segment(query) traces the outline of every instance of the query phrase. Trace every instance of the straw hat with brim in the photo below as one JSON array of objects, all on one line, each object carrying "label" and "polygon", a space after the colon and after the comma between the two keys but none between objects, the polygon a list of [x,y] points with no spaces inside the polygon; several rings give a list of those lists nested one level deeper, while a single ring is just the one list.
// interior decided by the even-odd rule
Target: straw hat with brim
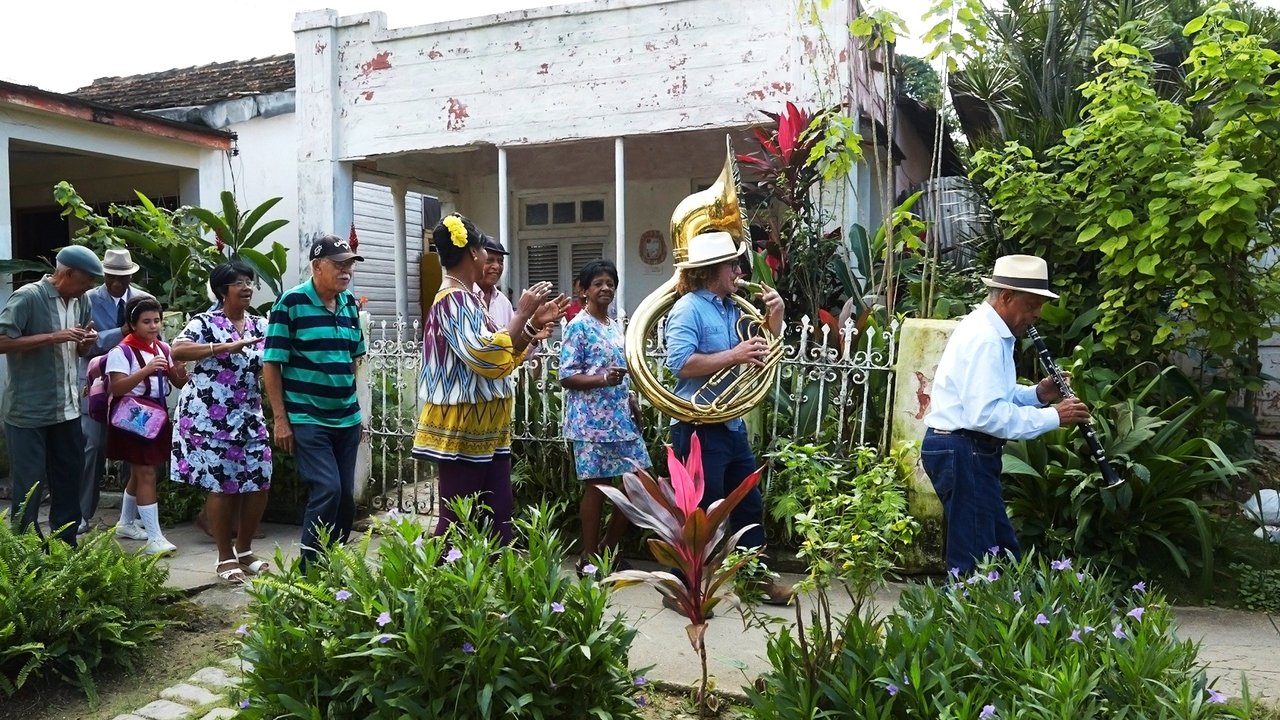
[{"label": "straw hat with brim", "polygon": [[1060,297],[1049,290],[1048,269],[1045,260],[1031,255],[1009,255],[998,258],[995,263],[992,276],[988,278],[982,278],[982,282],[989,288],[1007,289],[1029,293],[1052,299]]},{"label": "straw hat with brim", "polygon": [[732,235],[726,232],[711,232],[693,236],[689,241],[688,250],[688,260],[674,264],[676,268],[683,269],[710,266],[733,259],[742,255],[747,249],[747,243],[736,243]]}]

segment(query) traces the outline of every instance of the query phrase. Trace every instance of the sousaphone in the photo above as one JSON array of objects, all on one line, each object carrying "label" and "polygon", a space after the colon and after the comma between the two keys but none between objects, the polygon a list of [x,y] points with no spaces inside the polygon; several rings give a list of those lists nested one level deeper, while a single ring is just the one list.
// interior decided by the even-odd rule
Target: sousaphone
[{"label": "sousaphone", "polygon": [[[642,301],[630,318],[626,333],[625,357],[632,382],[639,393],[662,412],[679,420],[697,424],[715,424],[741,417],[766,397],[776,380],[783,349],[780,337],[770,331],[761,312],[748,299],[737,294],[730,296],[744,314],[738,328],[739,340],[758,333],[766,340],[769,348],[762,367],[744,365],[723,369],[709,378],[702,389],[690,399],[682,398],[666,387],[654,373],[645,355],[646,344],[657,325],[678,299],[676,289],[679,272],[678,267],[666,282]],[[730,140],[726,136],[726,160],[720,175],[710,187],[682,199],[673,213],[670,232],[673,260],[677,263],[687,261],[689,239],[695,235],[707,232],[723,231],[732,235],[736,243],[750,242],[746,219],[738,198],[740,178]]]}]

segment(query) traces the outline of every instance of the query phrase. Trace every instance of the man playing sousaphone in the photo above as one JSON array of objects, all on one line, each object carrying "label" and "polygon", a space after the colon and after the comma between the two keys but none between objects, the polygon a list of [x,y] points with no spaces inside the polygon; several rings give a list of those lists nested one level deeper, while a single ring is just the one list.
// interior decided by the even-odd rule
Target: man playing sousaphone
[{"label": "man playing sousaphone", "polygon": [[[762,368],[769,353],[768,342],[759,336],[738,339],[742,312],[731,298],[743,273],[741,261],[748,245],[738,244],[728,232],[708,232],[690,237],[687,261],[675,263],[678,273],[676,291],[679,296],[669,314],[666,326],[666,365],[678,378],[674,393],[685,399],[693,399],[696,392],[703,403],[716,395],[733,377],[726,378],[721,387],[703,388],[712,375],[722,370],[748,365]],[[687,459],[694,431],[700,439],[705,490],[701,504],[704,508],[728,495],[758,467],[743,420],[739,417],[721,423],[701,424],[679,421],[672,425],[672,446],[682,462]],[[764,547],[766,541],[763,529],[763,501],[758,487],[752,489],[730,515],[731,534],[748,525],[757,524],[742,537],[743,547]],[[784,302],[776,290],[762,286],[760,297],[766,307],[765,325],[777,336],[783,330]],[[794,594],[791,587],[770,580],[761,587],[766,604],[786,605]],[[675,610],[673,601],[664,596],[664,605]]]}]

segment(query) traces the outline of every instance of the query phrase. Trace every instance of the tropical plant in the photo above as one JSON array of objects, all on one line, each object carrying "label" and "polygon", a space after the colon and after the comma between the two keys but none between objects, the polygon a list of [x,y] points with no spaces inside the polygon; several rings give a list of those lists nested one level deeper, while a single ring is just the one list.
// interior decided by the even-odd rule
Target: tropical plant
[{"label": "tropical plant", "polygon": [[829,658],[812,654],[824,640],[810,629],[782,627],[770,635],[767,652],[772,668],[746,690],[754,717],[772,720],[824,717],[889,718],[927,717],[1043,719],[1073,717],[1138,717],[1167,720],[1249,717],[1254,707],[1246,689],[1241,703],[1233,704],[1207,680],[1197,658],[1197,644],[1174,637],[1172,611],[1162,595],[1142,582],[1117,586],[1113,579],[1064,559],[1050,561],[1033,552],[1014,565],[987,559],[971,578],[952,578],[948,586],[913,586],[904,591],[893,613],[878,620],[851,612],[841,620],[840,639]]},{"label": "tropical plant", "polygon": [[752,553],[741,553],[736,564],[726,565],[726,557],[737,548],[743,535],[756,525],[743,526],[726,539],[730,514],[758,482],[760,470],[748,476],[727,496],[710,504],[706,510],[701,507],[704,489],[700,439],[694,434],[686,463],[681,463],[672,448],[668,450],[669,483],[641,471],[624,475],[624,492],[603,484],[598,487],[619,511],[623,512],[633,524],[653,531],[658,536],[647,540],[654,559],[676,572],[626,570],[612,573],[603,581],[621,587],[643,583],[654,586],[689,622],[685,629],[692,648],[698,653],[701,665],[701,681],[695,697],[701,718],[713,703],[708,688],[707,651],[705,642],[706,624],[715,607],[726,597],[734,576],[750,559]]},{"label": "tropical plant", "polygon": [[[490,532],[465,519],[445,537],[429,537],[418,524],[391,512],[375,554],[370,548],[370,534],[357,543],[335,547],[305,573],[276,554],[280,572],[252,583],[248,621],[237,632],[242,638],[241,657],[249,662],[241,689],[243,718],[417,717],[475,719],[505,716],[556,718],[631,718],[637,716],[637,684],[627,662],[635,630],[608,608],[609,588],[589,578],[567,578],[561,570],[566,552],[545,505],[528,509],[515,523],[521,549],[497,545]],[[454,507],[460,518],[471,518],[469,498]]]},{"label": "tropical plant", "polygon": [[57,679],[83,691],[94,705],[98,697],[93,673],[102,667],[133,669],[143,648],[156,642],[171,623],[167,606],[174,598],[164,586],[168,571],[155,558],[125,552],[110,533],[98,532],[80,537],[78,548],[42,539],[33,532],[15,533],[6,514],[0,514],[0,696],[12,695],[33,679]]},{"label": "tropical plant", "polygon": [[190,208],[190,212],[215,235],[214,245],[219,253],[224,253],[228,259],[239,259],[251,267],[257,276],[267,283],[274,294],[280,294],[282,278],[287,269],[287,250],[282,244],[274,241],[266,253],[259,249],[270,234],[289,223],[285,219],[276,219],[257,225],[269,210],[283,198],[277,197],[267,200],[250,210],[241,212],[233,192],[223,191],[220,197],[223,212],[216,214],[206,209],[197,207]]},{"label": "tropical plant", "polygon": [[[1140,381],[1135,371],[1119,377],[1104,369],[1095,373],[1076,358],[1063,366],[1074,371],[1073,387],[1091,409],[1094,428],[1111,462],[1126,483],[1115,490],[1102,490],[1100,475],[1081,433],[1074,428],[1061,428],[1034,439],[1011,442],[1005,448],[1006,503],[1020,537],[1047,553],[1085,556],[1110,563],[1120,572],[1134,575],[1148,571],[1150,559],[1163,554],[1185,576],[1198,566],[1203,584],[1212,578],[1215,541],[1208,515],[1214,503],[1209,491],[1230,487],[1248,461],[1232,461],[1213,440],[1196,434],[1197,425],[1211,420],[1226,410],[1223,390],[1196,391],[1173,402],[1152,403],[1166,379],[1180,374],[1174,367],[1149,380]],[[1079,354],[1090,352],[1086,343]]]}]

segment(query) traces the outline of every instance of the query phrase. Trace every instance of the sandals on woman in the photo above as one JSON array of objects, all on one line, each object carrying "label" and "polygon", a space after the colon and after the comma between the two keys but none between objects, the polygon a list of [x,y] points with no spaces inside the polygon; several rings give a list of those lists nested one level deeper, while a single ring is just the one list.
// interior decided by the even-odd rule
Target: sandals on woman
[{"label": "sandals on woman", "polygon": [[250,575],[259,575],[270,571],[271,567],[269,563],[265,560],[255,559],[250,562],[245,562],[244,558],[250,558],[254,557],[254,553],[251,549],[244,551],[236,551],[236,558],[242,567],[247,570]]},{"label": "sandals on woman", "polygon": [[[228,583],[235,585],[244,585],[249,581],[240,567],[240,563],[238,558],[234,558],[220,561],[216,565],[215,570],[219,578]],[[232,568],[221,570],[222,566],[232,564]]]}]

